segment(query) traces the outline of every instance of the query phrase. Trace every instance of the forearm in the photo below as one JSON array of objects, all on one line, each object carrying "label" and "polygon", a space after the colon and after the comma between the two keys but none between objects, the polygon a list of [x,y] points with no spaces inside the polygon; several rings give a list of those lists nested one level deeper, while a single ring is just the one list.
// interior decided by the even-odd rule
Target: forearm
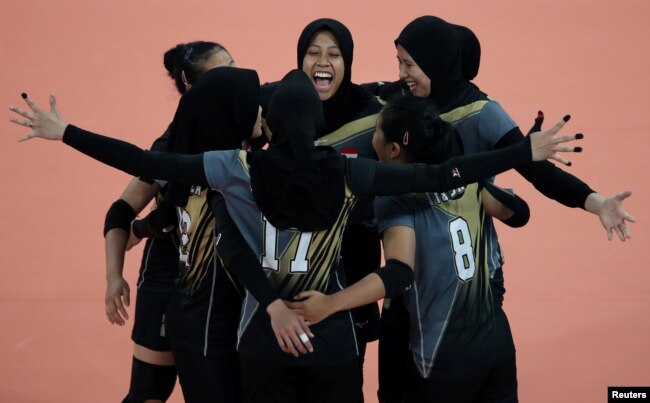
[{"label": "forearm", "polygon": [[120,196],[120,198],[128,203],[136,213],[140,213],[160,191],[160,186],[156,183],[149,183],[133,177]]},{"label": "forearm", "polygon": [[214,194],[212,203],[215,220],[216,231],[219,235],[219,240],[216,247],[218,254],[225,265],[232,270],[239,281],[254,297],[263,308],[267,308],[272,302],[278,300],[279,295],[267,277],[259,258],[248,245],[238,228],[228,213],[225,201],[221,195]]},{"label": "forearm", "polygon": [[595,192],[591,192],[586,198],[584,205],[584,209],[589,212],[598,215],[600,211],[604,204],[606,198],[603,196]]},{"label": "forearm", "polygon": [[126,247],[128,240],[129,234],[123,230],[118,228],[114,228],[107,232],[105,238],[106,280],[109,280],[116,277],[123,277],[123,271]]},{"label": "forearm", "polygon": [[506,191],[486,181],[483,196],[483,203],[486,213],[500,220],[507,225],[516,228],[526,225],[530,217],[530,210],[528,204],[522,199],[516,195]]},{"label": "forearm", "polygon": [[203,164],[203,155],[184,155],[145,151],[129,143],[83,130],[72,125],[67,125],[63,137],[63,142],[81,152],[97,160],[134,176],[167,180],[189,185],[207,185]]},{"label": "forearm", "polygon": [[375,302],[385,297],[386,291],[384,284],[380,277],[375,273],[370,273],[359,281],[344,289],[329,296],[329,302],[331,313],[347,310]]},{"label": "forearm", "polygon": [[[557,167],[549,161],[542,161],[540,162],[532,162],[516,167],[517,171],[541,193],[547,197],[556,201],[568,207],[576,208],[574,207],[586,208],[586,200],[588,196],[594,192],[588,185],[578,178],[571,174]],[[494,146],[498,149],[520,143],[524,137],[519,128],[515,128],[503,136],[499,142]]]},{"label": "forearm", "polygon": [[[348,180],[349,185],[358,196],[382,195],[396,195],[417,192],[442,192],[452,190],[492,176],[531,161],[532,156],[531,152],[530,139],[526,140],[518,144],[498,150],[453,158],[438,165],[412,164],[382,164],[371,161],[355,160],[347,161],[346,174],[349,178],[353,175],[356,179]],[[361,176],[350,171],[350,166],[366,164]],[[366,178],[373,178],[369,182]],[[370,167],[373,162],[374,166]]]},{"label": "forearm", "polygon": [[133,234],[139,238],[147,238],[151,237],[160,238],[166,238],[170,237],[174,229],[178,227],[178,222],[176,214],[175,207],[169,203],[162,201],[155,210],[151,211],[147,216],[140,220],[133,221],[132,226]]}]

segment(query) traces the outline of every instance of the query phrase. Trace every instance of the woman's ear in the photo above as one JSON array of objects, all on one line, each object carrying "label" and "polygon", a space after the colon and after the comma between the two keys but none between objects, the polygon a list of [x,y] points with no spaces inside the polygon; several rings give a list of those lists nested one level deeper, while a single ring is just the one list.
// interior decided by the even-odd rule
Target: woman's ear
[{"label": "woman's ear", "polygon": [[391,142],[390,144],[389,157],[392,159],[401,159],[403,155],[402,154],[402,149],[400,145],[396,142]]}]

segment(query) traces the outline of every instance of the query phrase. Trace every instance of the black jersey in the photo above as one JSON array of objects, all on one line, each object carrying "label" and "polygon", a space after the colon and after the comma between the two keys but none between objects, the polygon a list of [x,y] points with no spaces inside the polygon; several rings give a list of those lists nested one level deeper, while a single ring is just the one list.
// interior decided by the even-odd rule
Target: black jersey
[{"label": "black jersey", "polygon": [[208,355],[220,355],[233,353],[235,347],[236,331],[243,295],[243,289],[224,268],[215,251],[215,228],[211,197],[214,192],[205,187],[192,186],[186,207],[177,208],[179,224],[179,265],[180,275],[177,282],[177,291],[170,303],[170,322],[173,326],[173,341],[184,348]]}]

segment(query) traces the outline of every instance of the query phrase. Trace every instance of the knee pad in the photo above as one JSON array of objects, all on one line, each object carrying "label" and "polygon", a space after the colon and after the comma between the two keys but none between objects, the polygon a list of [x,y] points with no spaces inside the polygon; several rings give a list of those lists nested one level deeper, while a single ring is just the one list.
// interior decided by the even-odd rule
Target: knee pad
[{"label": "knee pad", "polygon": [[166,401],[171,394],[175,385],[177,375],[175,366],[163,366],[150,364],[133,357],[131,380],[129,393],[122,403],[141,403],[147,400],[159,400]]}]

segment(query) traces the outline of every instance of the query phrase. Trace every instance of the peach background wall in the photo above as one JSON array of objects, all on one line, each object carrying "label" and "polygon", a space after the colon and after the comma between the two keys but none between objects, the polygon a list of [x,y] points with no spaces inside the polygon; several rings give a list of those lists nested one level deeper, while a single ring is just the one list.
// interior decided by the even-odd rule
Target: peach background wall
[{"label": "peach background wall", "polygon": [[[506,306],[517,345],[521,402],[605,402],[607,385],[650,385],[650,268],[644,252],[648,250],[650,146],[647,111],[650,106],[650,4],[646,0],[500,1],[372,1],[368,0],[315,2],[287,0],[263,1],[43,0],[20,1],[0,1],[0,105],[22,104],[19,94],[24,90],[43,105],[50,91],[56,92],[64,117],[80,126],[146,146],[163,131],[173,115],[178,97],[162,66],[162,53],[177,43],[200,39],[220,41],[232,52],[239,66],[257,69],[263,82],[277,79],[296,65],[295,46],[302,27],[317,17],[338,18],[350,28],[356,42],[353,76],[355,82],[396,79],[397,71],[393,41],[403,26],[418,15],[431,14],[471,27],[481,40],[483,51],[481,71],[475,83],[503,105],[522,127],[528,129],[539,108],[546,112],[547,124],[568,113],[574,115],[565,132],[585,132],[584,153],[573,157],[571,171],[604,195],[630,189],[634,194],[625,205],[637,219],[630,242],[608,242],[597,218],[579,210],[567,209],[541,196],[514,172],[499,176],[497,183],[515,187],[531,206],[532,217],[528,227],[517,231],[499,228],[506,257]],[[130,322],[122,328],[109,325],[104,315],[103,214],[120,193],[130,177],[99,164],[63,146],[37,141],[15,143],[24,131],[8,122],[10,112],[6,109],[0,130],[0,402],[117,402],[127,393],[131,359]],[[366,401],[375,402],[376,368],[373,344],[366,372]],[[140,257],[141,248],[129,254],[127,276],[133,286]],[[183,401],[178,387],[170,402]]]}]

